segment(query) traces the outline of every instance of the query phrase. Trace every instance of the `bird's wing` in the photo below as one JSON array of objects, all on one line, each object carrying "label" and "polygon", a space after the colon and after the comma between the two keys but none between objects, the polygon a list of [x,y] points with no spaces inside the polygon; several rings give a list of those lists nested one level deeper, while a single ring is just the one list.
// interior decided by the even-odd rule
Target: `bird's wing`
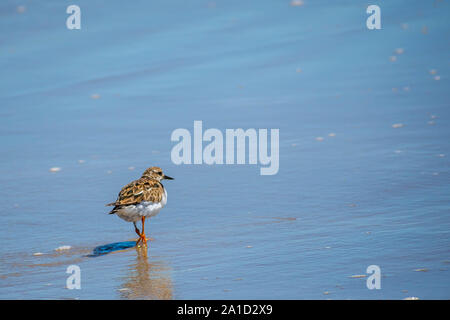
[{"label": "bird's wing", "polygon": [[143,201],[147,201],[157,203],[161,201],[164,193],[163,187],[161,183],[155,180],[141,178],[135,181],[134,181],[123,187],[119,194],[117,200],[113,203],[107,205],[121,206],[137,204]]}]

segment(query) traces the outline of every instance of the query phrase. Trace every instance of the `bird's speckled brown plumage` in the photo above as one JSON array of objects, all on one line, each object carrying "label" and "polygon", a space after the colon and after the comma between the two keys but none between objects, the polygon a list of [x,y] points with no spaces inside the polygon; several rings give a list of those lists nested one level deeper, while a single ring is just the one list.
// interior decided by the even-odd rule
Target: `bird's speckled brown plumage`
[{"label": "bird's speckled brown plumage", "polygon": [[105,206],[116,206],[111,210],[110,214],[114,213],[123,206],[130,205],[134,205],[146,201],[157,203],[161,202],[164,192],[164,188],[160,180],[165,178],[162,171],[159,167],[150,167],[143,173],[142,177],[124,186],[120,192],[116,201]]}]

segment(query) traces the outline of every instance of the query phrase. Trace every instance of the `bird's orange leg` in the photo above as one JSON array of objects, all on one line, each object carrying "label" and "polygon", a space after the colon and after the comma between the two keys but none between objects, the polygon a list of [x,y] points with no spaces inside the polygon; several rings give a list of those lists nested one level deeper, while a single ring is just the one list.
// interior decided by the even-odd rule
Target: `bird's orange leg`
[{"label": "bird's orange leg", "polygon": [[140,235],[140,239],[137,241],[142,241],[145,246],[147,244],[147,240],[148,240],[145,235],[144,228],[145,230],[145,216],[143,216],[141,220],[142,220],[142,233]]},{"label": "bird's orange leg", "polygon": [[137,246],[141,240],[141,234],[138,228],[137,227],[135,222],[133,222],[135,229],[136,234],[140,237],[139,238],[136,243]]},{"label": "bird's orange leg", "polygon": [[133,222],[135,229],[136,234],[140,236],[141,234],[138,228],[137,227],[135,222]]}]

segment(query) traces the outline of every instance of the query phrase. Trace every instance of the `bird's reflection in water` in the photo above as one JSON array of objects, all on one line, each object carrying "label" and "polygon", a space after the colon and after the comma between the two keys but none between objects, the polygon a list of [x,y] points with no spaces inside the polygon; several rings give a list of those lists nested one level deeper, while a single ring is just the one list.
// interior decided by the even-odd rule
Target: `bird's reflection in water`
[{"label": "bird's reflection in water", "polygon": [[125,280],[125,282],[119,290],[122,299],[152,299],[159,300],[172,299],[172,284],[170,276],[170,270],[164,262],[160,261],[153,261],[149,262],[147,247],[136,247],[136,261],[129,265],[129,273]]}]

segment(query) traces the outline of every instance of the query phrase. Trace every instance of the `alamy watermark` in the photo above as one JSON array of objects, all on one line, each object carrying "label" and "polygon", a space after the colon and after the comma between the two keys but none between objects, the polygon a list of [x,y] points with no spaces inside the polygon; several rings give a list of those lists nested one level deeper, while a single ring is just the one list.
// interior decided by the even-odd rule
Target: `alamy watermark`
[{"label": "alamy watermark", "polygon": [[381,289],[381,270],[379,266],[375,265],[371,265],[367,267],[366,272],[366,273],[371,274],[367,279],[366,284],[367,288],[370,290],[377,289]]},{"label": "alamy watermark", "polygon": [[67,7],[66,12],[66,13],[71,15],[66,19],[66,25],[67,29],[71,30],[76,29],[78,30],[81,29],[81,10],[79,6],[75,5],[71,5]]},{"label": "alamy watermark", "polygon": [[[255,165],[259,163],[262,167],[260,169],[260,175],[274,175],[278,173],[279,167],[279,129],[270,129],[270,156],[268,148],[268,129],[255,129],[251,128],[244,131],[244,129],[225,129],[225,145],[224,142],[224,134],[218,129],[212,128],[208,129],[203,132],[203,121],[194,121],[193,135],[193,139],[190,131],[183,128],[179,128],[173,131],[171,135],[171,141],[178,142],[172,149],[171,154],[171,159],[173,163],[177,165],[184,164],[206,164],[210,165],[217,164],[246,164],[248,159],[248,164]],[[209,142],[204,148],[203,142]],[[192,157],[192,144],[193,146],[193,160]],[[246,154],[248,148],[248,157]]]},{"label": "alamy watermark", "polygon": [[381,29],[381,10],[379,6],[377,5],[369,5],[366,10],[366,13],[371,15],[367,18],[366,23],[366,25],[369,30],[380,29]]},{"label": "alamy watermark", "polygon": [[69,265],[66,270],[66,273],[70,274],[66,281],[66,288],[71,290],[74,289],[81,289],[81,270],[79,266],[77,265]]}]

